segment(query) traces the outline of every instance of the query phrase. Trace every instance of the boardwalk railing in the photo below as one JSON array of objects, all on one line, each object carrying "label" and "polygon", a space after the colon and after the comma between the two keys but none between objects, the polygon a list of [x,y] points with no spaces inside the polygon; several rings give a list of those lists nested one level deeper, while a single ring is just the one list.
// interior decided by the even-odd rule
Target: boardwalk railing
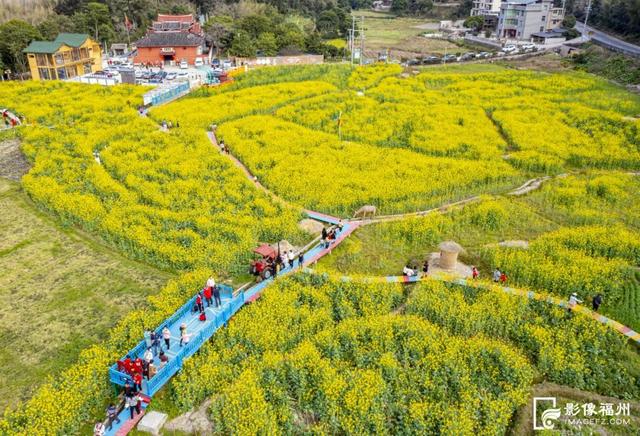
[{"label": "boardwalk railing", "polygon": [[[156,374],[145,383],[144,393],[150,396],[154,395],[172,376],[182,368],[183,361],[195,353],[219,328],[225,324],[244,303],[244,292],[234,297],[232,287],[225,285],[218,285],[223,302],[222,311],[208,314],[207,324],[190,338],[189,342],[176,353],[165,366],[159,368]],[[169,318],[162,323],[155,331],[156,335],[161,335],[164,327],[173,328],[188,314],[192,312],[198,294],[191,298]],[[119,370],[117,363],[110,367],[109,372],[110,382],[122,386],[127,382],[133,384],[132,376]],[[146,350],[147,346],[146,341],[142,340],[126,354],[133,358],[142,356]]]}]

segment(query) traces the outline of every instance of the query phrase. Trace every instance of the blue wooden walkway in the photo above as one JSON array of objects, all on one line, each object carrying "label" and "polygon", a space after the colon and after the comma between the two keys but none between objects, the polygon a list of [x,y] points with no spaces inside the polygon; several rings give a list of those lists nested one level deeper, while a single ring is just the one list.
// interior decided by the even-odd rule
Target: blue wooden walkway
[{"label": "blue wooden walkway", "polygon": [[[163,339],[161,343],[161,348],[169,358],[168,363],[161,369],[158,355],[154,355],[154,364],[158,370],[155,376],[148,380],[143,380],[142,393],[152,398],[182,367],[183,361],[191,356],[244,305],[257,299],[265,288],[279,277],[288,275],[301,268],[314,263],[333,249],[358,227],[359,223],[345,222],[341,231],[337,233],[335,241],[328,247],[324,246],[321,241],[311,247],[304,255],[303,265],[299,265],[297,257],[292,268],[287,265],[277,276],[260,282],[235,295],[231,287],[220,285],[222,303],[220,307],[205,307],[206,321],[199,321],[199,313],[192,311],[197,297],[197,293],[170,317],[155,329],[155,333],[161,335],[165,325],[171,332],[170,346],[167,350]],[[122,436],[127,434],[141,417],[136,417],[133,421],[129,419],[129,411],[124,410],[119,414],[120,423],[114,424],[111,430],[106,432],[106,436]],[[110,382],[123,387],[126,381],[133,385],[131,376],[118,370],[117,362],[109,368]],[[143,340],[127,354],[133,360],[138,357],[142,359],[147,347],[147,343]],[[340,220],[334,217],[309,211],[309,217],[328,224],[337,224]],[[186,324],[190,339],[187,345],[180,346],[180,328],[181,324]]]}]

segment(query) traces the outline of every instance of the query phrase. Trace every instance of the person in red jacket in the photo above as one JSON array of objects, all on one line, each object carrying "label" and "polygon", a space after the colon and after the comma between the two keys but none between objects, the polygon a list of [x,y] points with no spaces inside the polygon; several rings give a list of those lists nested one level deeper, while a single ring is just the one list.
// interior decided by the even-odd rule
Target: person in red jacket
[{"label": "person in red jacket", "polygon": [[472,266],[472,277],[473,279],[477,279],[479,275],[477,268],[474,266]]},{"label": "person in red jacket", "polygon": [[202,298],[199,292],[196,298],[196,305],[197,309],[199,312],[203,312],[204,310],[202,299]]},{"label": "person in red jacket", "polygon": [[135,359],[133,363],[133,372],[138,374],[142,374],[143,370],[142,360],[139,357]]},{"label": "person in red jacket", "polygon": [[203,291],[204,297],[207,303],[207,307],[209,307],[213,304],[212,297],[212,291],[211,287],[207,287],[209,286],[205,287]]},{"label": "person in red jacket", "polygon": [[142,374],[140,373],[135,373],[133,376],[134,385],[138,391],[141,391],[142,389]]},{"label": "person in red jacket", "polygon": [[123,361],[123,365],[125,370],[127,374],[131,375],[133,371],[133,366],[132,361],[129,355],[127,355],[125,359]]},{"label": "person in red jacket", "polygon": [[507,279],[507,277],[505,273],[503,271],[500,276],[500,283],[504,285],[506,283]]}]

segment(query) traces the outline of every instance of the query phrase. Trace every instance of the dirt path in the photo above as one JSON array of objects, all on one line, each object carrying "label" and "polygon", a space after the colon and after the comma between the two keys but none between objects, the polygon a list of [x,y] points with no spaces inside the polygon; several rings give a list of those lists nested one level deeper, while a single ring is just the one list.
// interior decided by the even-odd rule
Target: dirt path
[{"label": "dirt path", "polygon": [[8,139],[10,140],[0,141],[0,177],[7,178],[16,181],[20,181],[21,177],[28,172],[30,168],[30,164],[20,149],[20,142],[16,139]]},{"label": "dirt path", "polygon": [[220,153],[227,156],[235,166],[242,170],[248,180],[257,188],[279,203],[294,208],[301,208],[296,206],[279,196],[260,183],[257,176],[253,175],[249,169],[240,160],[230,153],[223,153],[221,150],[214,132],[207,132],[208,138]]}]

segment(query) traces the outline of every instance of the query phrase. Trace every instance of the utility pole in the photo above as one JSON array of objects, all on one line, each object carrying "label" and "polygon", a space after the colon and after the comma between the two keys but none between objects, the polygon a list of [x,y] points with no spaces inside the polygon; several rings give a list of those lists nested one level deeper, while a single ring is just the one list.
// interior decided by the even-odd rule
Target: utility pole
[{"label": "utility pole", "polygon": [[591,10],[592,0],[589,0],[587,7],[585,19],[584,24],[583,30],[584,28],[584,32],[582,36],[585,41],[588,39],[588,33],[587,26],[589,15]]},{"label": "utility pole", "polygon": [[360,65],[363,65],[364,52],[365,44],[365,37],[364,16],[365,15],[361,16],[361,24],[359,32],[360,34]]},{"label": "utility pole", "polygon": [[349,31],[349,42],[350,58],[350,62],[353,67],[355,52],[354,54],[355,46],[355,16],[352,16],[352,25],[350,30]]}]

